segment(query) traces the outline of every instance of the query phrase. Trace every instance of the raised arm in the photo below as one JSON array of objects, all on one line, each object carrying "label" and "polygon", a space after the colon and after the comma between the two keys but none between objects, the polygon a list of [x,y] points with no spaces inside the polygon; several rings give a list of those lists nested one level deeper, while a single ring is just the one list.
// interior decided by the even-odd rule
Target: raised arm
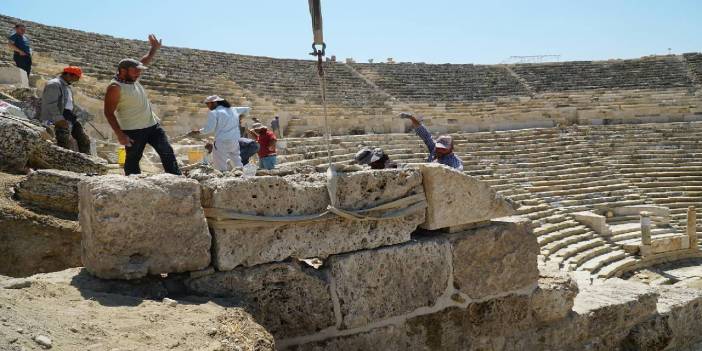
[{"label": "raised arm", "polygon": [[130,146],[133,141],[123,132],[116,118],[115,112],[118,104],[121,92],[120,86],[116,84],[111,84],[108,88],[104,100],[104,111],[106,119],[117,137],[119,142],[121,145]]},{"label": "raised arm", "polygon": [[150,49],[148,53],[140,59],[140,63],[141,62],[145,65],[149,65],[153,59],[159,49],[161,48],[162,44],[162,40],[156,38],[155,34],[150,34],[148,38],[149,43],[150,45]]},{"label": "raised arm", "polygon": [[18,53],[22,56],[27,56],[28,54],[22,50],[17,47],[14,43],[14,42],[10,40],[7,45],[13,51]]},{"label": "raised arm", "polygon": [[431,134],[428,130],[414,115],[407,113],[402,113],[401,116],[403,118],[408,119],[411,121],[416,134],[419,136],[428,148],[430,153],[433,153],[435,149],[435,144],[432,138]]}]

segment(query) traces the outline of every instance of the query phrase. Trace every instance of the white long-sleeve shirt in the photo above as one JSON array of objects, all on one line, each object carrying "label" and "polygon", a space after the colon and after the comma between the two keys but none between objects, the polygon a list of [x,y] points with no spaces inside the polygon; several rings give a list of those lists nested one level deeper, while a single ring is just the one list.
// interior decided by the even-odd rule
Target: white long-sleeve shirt
[{"label": "white long-sleeve shirt", "polygon": [[240,138],[239,117],[242,114],[247,113],[252,109],[249,107],[237,107],[227,108],[223,106],[219,106],[208,113],[208,118],[206,126],[201,129],[201,133],[206,134],[215,133],[215,140],[229,140],[236,141]]}]

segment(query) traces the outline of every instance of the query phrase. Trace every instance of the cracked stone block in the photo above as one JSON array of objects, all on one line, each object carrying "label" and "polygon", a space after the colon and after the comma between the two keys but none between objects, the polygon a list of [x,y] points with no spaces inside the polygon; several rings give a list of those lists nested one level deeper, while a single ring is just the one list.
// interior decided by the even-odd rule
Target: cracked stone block
[{"label": "cracked stone block", "polygon": [[200,187],[198,182],[185,178],[167,174],[152,176],[102,176],[89,178],[79,184],[79,219],[83,231],[82,244],[82,259],[85,266],[91,273],[101,278],[114,279],[135,279],[151,274],[185,272],[203,269],[210,264],[211,238],[200,202]]}]

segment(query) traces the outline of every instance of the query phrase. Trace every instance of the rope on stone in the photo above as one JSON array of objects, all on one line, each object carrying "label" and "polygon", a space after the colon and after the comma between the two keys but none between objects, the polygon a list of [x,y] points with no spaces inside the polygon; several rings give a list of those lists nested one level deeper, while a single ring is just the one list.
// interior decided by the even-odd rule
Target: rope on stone
[{"label": "rope on stone", "polygon": [[[319,214],[291,216],[262,216],[239,213],[232,210],[219,208],[204,208],[206,217],[211,218],[242,221],[242,222],[265,222],[294,223],[309,222],[327,219],[336,216],[355,221],[376,221],[400,218],[424,209],[427,207],[426,199],[423,193],[419,193],[400,198],[387,203],[370,208],[358,210],[344,210],[331,205],[327,206],[327,210]],[[365,214],[376,211],[386,211],[380,215],[367,215]]]},{"label": "rope on stone", "polygon": [[[324,136],[327,149],[328,171],[332,169],[331,148],[330,132],[326,102],[326,83],[323,58],[325,55],[326,45],[323,39],[323,33],[321,9],[321,0],[308,0],[309,8],[312,21],[313,37],[312,52],[309,54],[317,57],[317,71],[320,83],[320,89],[324,120]],[[330,175],[334,177],[334,172]],[[321,45],[321,49],[317,48]]]}]

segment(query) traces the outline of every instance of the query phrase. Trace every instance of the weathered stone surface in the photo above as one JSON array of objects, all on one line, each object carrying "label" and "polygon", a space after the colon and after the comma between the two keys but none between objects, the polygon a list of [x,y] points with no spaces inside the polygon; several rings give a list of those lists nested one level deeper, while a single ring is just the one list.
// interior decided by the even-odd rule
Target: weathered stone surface
[{"label": "weathered stone surface", "polygon": [[695,289],[689,289],[676,286],[672,287],[661,286],[656,288],[659,294],[658,307],[658,314],[652,318],[644,321],[633,328],[622,342],[624,350],[680,350],[686,347],[691,347],[702,339],[699,331],[702,327],[702,291]]},{"label": "weathered stone surface", "polygon": [[450,259],[448,242],[441,240],[411,242],[401,245],[374,250],[369,250],[330,257],[329,264],[334,285],[334,291],[339,300],[343,328],[359,327],[376,321],[410,312],[420,307],[434,305],[442,294],[446,293],[450,271]]},{"label": "weathered stone surface", "polygon": [[32,152],[30,161],[30,165],[35,168],[52,169],[66,170],[80,173],[101,174],[107,173],[107,163],[104,159],[68,150],[46,141],[39,144],[37,149]]},{"label": "weathered stone surface", "polygon": [[16,190],[17,197],[22,201],[45,210],[57,211],[77,215],[78,213],[78,183],[87,178],[87,176],[69,171],[51,170],[39,170],[29,175],[28,178],[21,182]]},{"label": "weathered stone surface", "polygon": [[354,350],[358,351],[367,350],[400,351],[430,350],[413,338],[407,336],[405,325],[392,325],[384,327],[377,328],[366,332],[344,336],[334,337],[319,341],[296,345],[287,345],[285,341],[280,342],[281,350],[298,351],[316,351],[339,350]]},{"label": "weathered stone surface", "polygon": [[[214,236],[214,263],[219,270],[230,270],[240,265],[251,266],[257,264],[284,260],[289,257],[305,258],[314,257],[324,258],[333,254],[396,244],[410,240],[410,235],[424,219],[424,210],[418,210],[399,218],[376,221],[354,221],[337,217],[316,221],[285,223],[280,222],[210,221]],[[325,181],[320,175],[295,175],[283,177],[226,178],[204,181],[204,206],[229,209],[240,213],[271,216],[306,215],[322,213],[330,203]],[[421,193],[421,174],[416,170],[388,170],[359,172],[340,176],[337,187],[340,208],[352,210],[372,207],[411,195]]]},{"label": "weathered stone surface", "polygon": [[616,279],[609,280],[603,284],[592,285],[580,288],[580,293],[576,296],[573,308],[580,318],[587,320],[587,334],[592,336],[605,334],[617,330],[627,330],[644,320],[648,319],[656,313],[656,306],[658,295],[655,290],[645,285]]},{"label": "weathered stone surface", "polygon": [[0,84],[16,85],[18,87],[29,87],[29,82],[27,74],[25,71],[17,67],[9,66],[0,66]]},{"label": "weathered stone surface", "polygon": [[206,268],[210,262],[210,247],[211,239],[200,203],[200,187],[196,181],[166,174],[147,177],[102,176],[89,178],[79,184],[80,208],[79,218],[83,232],[82,245],[82,257],[85,267],[92,273],[102,278],[134,279],[150,274],[191,271]]},{"label": "weathered stone surface", "polygon": [[328,280],[324,273],[295,263],[271,263],[248,268],[239,268],[232,271],[216,273],[186,280],[186,284],[189,290],[194,293],[240,300],[251,306],[254,317],[278,338],[312,334],[322,329],[336,325]]},{"label": "weathered stone surface", "polygon": [[11,117],[4,113],[0,112],[0,170],[16,173],[25,173],[27,166],[34,168],[67,170],[84,173],[94,173],[103,174],[107,172],[106,162],[102,159],[74,152],[57,146],[44,139],[46,132],[44,128],[36,125],[27,120],[22,120],[15,117]]},{"label": "weathered stone surface", "polygon": [[496,193],[487,183],[440,164],[417,164],[412,166],[421,169],[424,189],[426,194],[428,205],[426,212],[426,220],[422,227],[431,230],[484,221],[499,217],[514,215],[514,210],[510,204]]},{"label": "weathered stone surface", "polygon": [[42,137],[42,129],[29,123],[9,118],[5,113],[0,113],[0,170],[16,173],[23,173],[28,163],[33,150],[37,149],[39,144],[43,142]]},{"label": "weathered stone surface", "polygon": [[567,274],[556,267],[551,267],[539,266],[539,272],[538,287],[531,297],[530,304],[535,316],[535,320],[542,323],[562,319],[566,317],[572,309],[574,303],[574,299],[578,292],[578,287],[574,280],[570,278]]},{"label": "weathered stone surface", "polygon": [[539,276],[537,265],[538,245],[529,220],[521,217],[510,217],[490,222],[490,226],[475,229],[451,235],[454,278],[454,285],[462,292],[474,299],[480,299],[530,287],[535,287]]},{"label": "weathered stone surface", "polygon": [[308,178],[281,177],[267,176],[246,178],[240,177],[228,177],[211,179],[202,183],[202,205],[206,208],[222,208],[231,210],[239,213],[268,216],[299,215],[315,214],[323,212],[329,203],[329,198],[326,188],[325,178],[320,173]]}]

